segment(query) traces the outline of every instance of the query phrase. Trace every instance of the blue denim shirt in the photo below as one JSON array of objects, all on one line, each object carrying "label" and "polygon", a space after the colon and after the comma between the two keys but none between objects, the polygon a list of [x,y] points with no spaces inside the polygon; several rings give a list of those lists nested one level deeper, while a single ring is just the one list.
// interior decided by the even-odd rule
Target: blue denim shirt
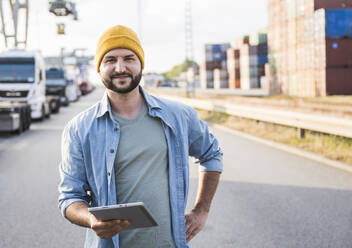
[{"label": "blue denim shirt", "polygon": [[[106,92],[101,101],[72,119],[65,128],[62,135],[62,160],[59,167],[61,179],[59,186],[59,207],[63,216],[66,217],[65,211],[70,204],[81,201],[91,206],[100,206],[117,204],[114,171],[114,161],[119,142],[120,132],[119,124],[113,118],[109,101]],[[201,171],[222,171],[222,153],[214,136],[209,132],[206,124],[198,119],[196,111],[192,108],[183,104],[157,98],[148,94],[140,87],[141,92],[148,106],[148,113],[151,117],[160,118],[167,139],[169,168],[169,188],[173,236],[177,247],[190,247],[186,244],[185,225],[184,217],[187,200],[189,183],[189,167],[188,160],[190,155],[198,159]],[[91,229],[87,229],[85,247],[94,248],[119,247],[117,234],[111,239],[100,239]]]}]

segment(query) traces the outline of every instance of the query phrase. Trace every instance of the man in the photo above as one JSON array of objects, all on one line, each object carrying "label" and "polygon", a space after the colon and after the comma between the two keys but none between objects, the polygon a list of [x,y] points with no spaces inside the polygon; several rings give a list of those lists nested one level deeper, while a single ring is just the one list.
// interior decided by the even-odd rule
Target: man
[{"label": "man", "polygon": [[[63,215],[74,224],[87,227],[86,247],[119,247],[126,248],[141,247],[145,248],[164,247],[189,247],[188,242],[204,227],[210,208],[211,202],[216,190],[222,168],[222,155],[217,141],[209,131],[205,123],[199,120],[195,110],[182,104],[156,98],[145,92],[139,85],[144,65],[144,53],[136,34],[129,28],[118,25],[107,30],[99,39],[96,52],[97,70],[106,89],[106,93],[100,102],[89,109],[81,113],[68,123],[63,132],[62,141],[62,161],[60,165],[59,206]],[[129,224],[128,220],[101,221],[88,212],[88,206],[102,206],[131,202],[144,202],[158,222],[158,227],[124,230]],[[188,156],[197,157],[201,166],[198,194],[194,207],[191,212],[185,215],[185,211],[189,181]]]}]

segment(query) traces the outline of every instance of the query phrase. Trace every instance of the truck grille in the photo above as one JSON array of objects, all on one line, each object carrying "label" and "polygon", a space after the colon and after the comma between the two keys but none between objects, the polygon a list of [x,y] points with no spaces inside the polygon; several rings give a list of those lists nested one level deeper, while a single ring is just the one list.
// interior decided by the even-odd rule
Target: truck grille
[{"label": "truck grille", "polygon": [[0,91],[0,97],[4,97],[13,98],[19,97],[17,98],[27,97],[29,91]]}]

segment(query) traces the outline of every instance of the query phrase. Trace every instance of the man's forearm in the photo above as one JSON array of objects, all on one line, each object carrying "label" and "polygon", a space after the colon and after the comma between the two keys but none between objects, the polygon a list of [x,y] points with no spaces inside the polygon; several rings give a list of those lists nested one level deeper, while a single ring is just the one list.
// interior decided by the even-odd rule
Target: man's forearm
[{"label": "man's forearm", "polygon": [[215,194],[218,184],[220,177],[220,173],[218,172],[201,172],[199,176],[199,180],[198,191],[194,209],[201,210],[208,212],[209,212],[212,200]]},{"label": "man's forearm", "polygon": [[90,220],[91,214],[88,210],[88,206],[83,202],[74,202],[76,203],[72,203],[66,210],[66,217],[73,223],[80,226],[85,227],[90,227]]}]

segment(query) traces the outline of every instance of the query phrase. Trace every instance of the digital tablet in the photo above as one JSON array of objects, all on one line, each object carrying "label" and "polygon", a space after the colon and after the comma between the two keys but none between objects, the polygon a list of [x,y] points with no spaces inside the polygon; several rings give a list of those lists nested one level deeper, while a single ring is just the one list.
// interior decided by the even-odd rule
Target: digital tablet
[{"label": "digital tablet", "polygon": [[104,206],[100,207],[94,207],[88,208],[89,212],[93,214],[96,218],[104,221],[117,219],[124,220],[129,220],[131,225],[128,225],[126,229],[131,229],[148,227],[157,226],[158,224],[152,215],[143,202],[136,202],[134,203],[130,203]]}]

